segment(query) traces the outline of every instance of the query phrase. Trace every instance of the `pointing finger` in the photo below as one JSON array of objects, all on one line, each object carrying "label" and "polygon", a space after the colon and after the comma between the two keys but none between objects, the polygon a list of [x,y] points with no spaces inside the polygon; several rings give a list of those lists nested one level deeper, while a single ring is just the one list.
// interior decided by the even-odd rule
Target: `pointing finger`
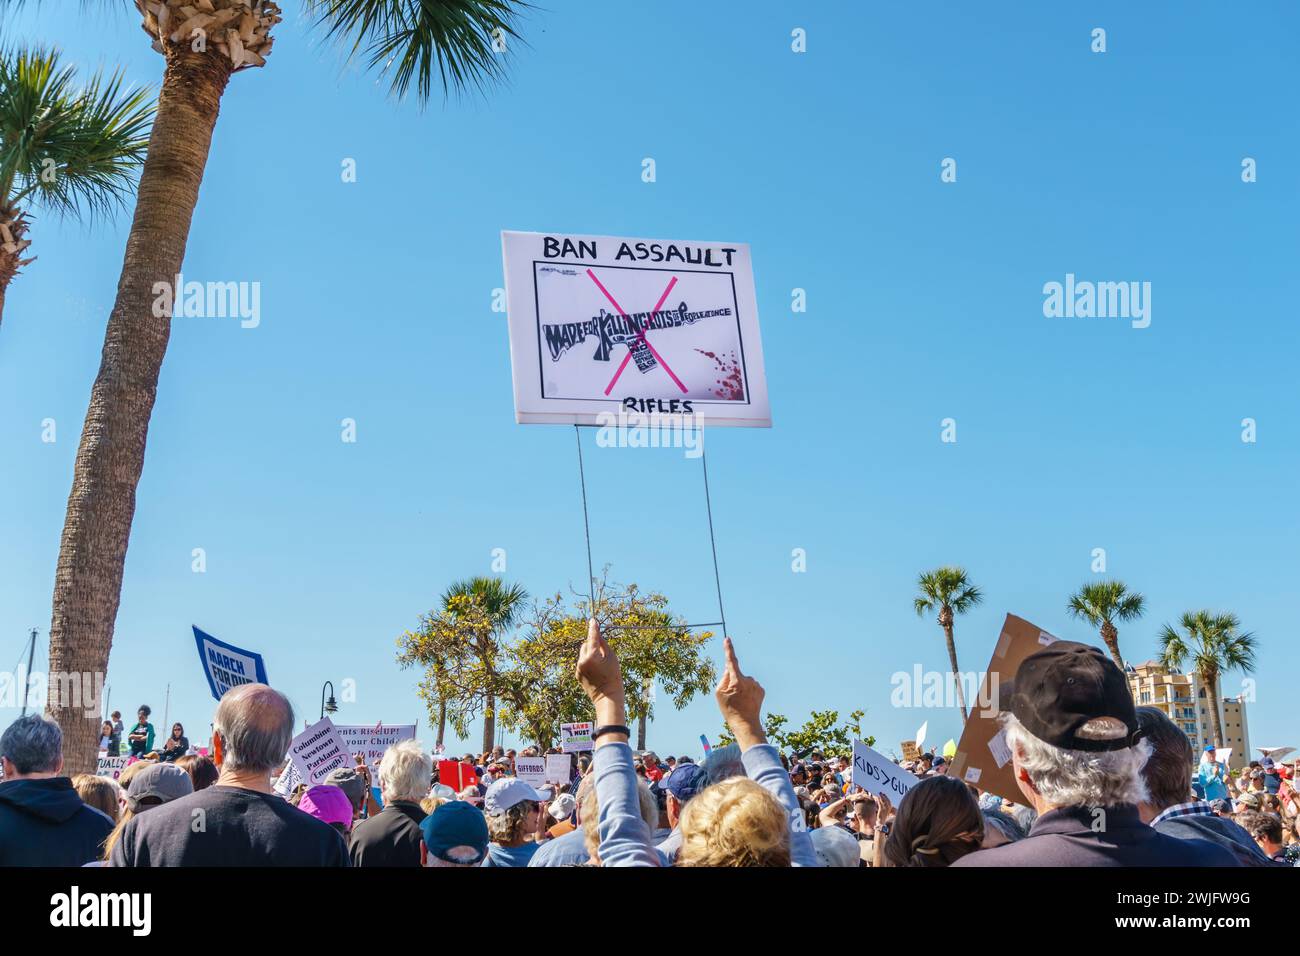
[{"label": "pointing finger", "polygon": [[742,675],[734,649],[733,642],[729,636],[724,639],[724,651],[726,659],[726,667],[728,671],[738,677]]}]

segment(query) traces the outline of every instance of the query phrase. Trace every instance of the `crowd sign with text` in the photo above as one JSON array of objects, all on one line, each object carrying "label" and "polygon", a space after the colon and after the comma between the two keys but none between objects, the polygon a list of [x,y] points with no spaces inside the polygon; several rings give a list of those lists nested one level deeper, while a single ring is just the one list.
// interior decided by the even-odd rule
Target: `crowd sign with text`
[{"label": "crowd sign with text", "polygon": [[262,656],[254,652],[242,649],[219,640],[193,626],[192,628],[208,682],[214,698],[219,700],[230,688],[250,683],[268,683]]},{"label": "crowd sign with text", "polygon": [[744,243],[680,241],[507,231],[502,233],[508,315],[517,422],[616,425],[619,416],[688,416],[705,425],[769,427],[771,423],[749,246]]},{"label": "crowd sign with text", "polygon": [[590,722],[561,723],[561,751],[566,754],[593,750],[593,741],[592,734],[595,726]]},{"label": "crowd sign with text", "polygon": [[354,759],[328,716],[307,728],[292,740],[289,749],[289,757],[299,777],[310,787],[322,783],[327,775],[335,769],[355,766]]},{"label": "crowd sign with text", "polygon": [[861,741],[855,740],[853,744],[853,762],[851,781],[854,786],[859,786],[872,795],[883,794],[897,806],[905,794],[918,783],[919,779]]},{"label": "crowd sign with text", "polygon": [[[374,771],[388,748],[404,740],[414,739],[416,735],[416,725],[389,725],[381,723],[374,725],[336,725],[335,729],[350,752],[356,757],[360,757],[366,767]],[[377,774],[373,781],[378,785]]]}]

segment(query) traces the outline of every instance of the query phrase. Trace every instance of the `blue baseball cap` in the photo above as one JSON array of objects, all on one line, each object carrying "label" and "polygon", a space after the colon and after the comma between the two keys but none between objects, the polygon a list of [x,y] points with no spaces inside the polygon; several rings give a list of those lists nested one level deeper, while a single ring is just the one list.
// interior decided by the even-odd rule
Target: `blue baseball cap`
[{"label": "blue baseball cap", "polygon": [[[448,863],[476,865],[486,856],[489,836],[483,812],[468,802],[457,800],[442,805],[424,819],[420,825],[423,841],[430,854]],[[471,848],[477,853],[475,857],[451,855],[449,851],[463,847]]]},{"label": "blue baseball cap", "polygon": [[665,776],[658,783],[659,789],[671,793],[679,802],[684,803],[701,790],[703,771],[699,766],[692,763],[678,765],[672,773]]}]

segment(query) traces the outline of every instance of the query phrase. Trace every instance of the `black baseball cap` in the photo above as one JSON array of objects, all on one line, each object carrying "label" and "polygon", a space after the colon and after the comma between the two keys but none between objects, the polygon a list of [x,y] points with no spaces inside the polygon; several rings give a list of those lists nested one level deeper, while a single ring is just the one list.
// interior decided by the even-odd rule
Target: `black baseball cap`
[{"label": "black baseball cap", "polygon": [[[1123,672],[1099,649],[1082,643],[1058,640],[1022,661],[1013,681],[1001,688],[1008,702],[1007,708],[1032,735],[1049,744],[1067,749],[1091,752],[1115,751],[1133,746],[1141,736],[1132,695]],[[1108,717],[1117,722],[1111,733],[1078,733],[1087,723]]]}]

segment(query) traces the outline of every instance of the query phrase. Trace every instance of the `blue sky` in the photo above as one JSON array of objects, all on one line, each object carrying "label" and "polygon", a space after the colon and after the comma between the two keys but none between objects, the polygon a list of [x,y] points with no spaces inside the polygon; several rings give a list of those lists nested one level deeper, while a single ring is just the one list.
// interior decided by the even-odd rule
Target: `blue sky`
[{"label": "blue sky", "polygon": [[[1255,703],[1247,708],[1252,746],[1300,745],[1292,700],[1300,656],[1294,633],[1295,475],[1300,461],[1295,377],[1297,270],[1294,103],[1296,10],[1272,1],[1242,11],[1219,4],[971,4],[575,3],[556,0],[526,18],[507,83],[481,98],[398,104],[374,76],[346,66],[291,2],[267,68],[237,74],[225,97],[185,262],[187,278],[260,282],[262,324],[249,330],[228,319],[177,319],[159,386],[108,678],[114,707],[153,704],[204,737],[212,709],[189,626],[265,653],[270,680],[314,718],[323,680],[355,679],[358,695],[339,722],[424,720],[414,675],[394,666],[394,641],[454,578],[490,571],[492,548],[507,549],[507,576],[538,595],[582,585],[586,569],[572,429],[514,425],[506,319],[490,307],[501,278],[500,229],[743,241],[752,244],[774,428],[711,431],[707,440],[724,601],[743,666],[767,686],[769,708],[801,721],[811,709],[868,710],[864,725],[888,750],[928,719],[933,740],[958,734],[955,712],[889,706],[891,673],[947,667],[940,628],[911,611],[917,572],[945,563],[965,564],[987,600],[956,626],[962,667],[982,669],[1008,611],[1066,638],[1096,640],[1088,625],[1065,617],[1066,596],[1091,577],[1092,549],[1106,548],[1108,572],[1148,596],[1148,616],[1119,632],[1130,660],[1152,656],[1159,627],[1188,608],[1233,609],[1261,641]],[[57,550],[78,439],[131,218],[89,228],[40,216],[31,231],[38,260],[10,287],[0,341],[0,664],[8,669],[33,625],[46,637]],[[586,434],[594,557],[617,579],[663,590],[690,620],[717,619],[699,464],[672,450],[597,449]],[[69,17],[59,3],[22,14],[7,31],[58,44],[77,65],[121,64],[134,82],[158,84],[162,63],[124,8]],[[1043,283],[1078,278],[1152,283],[1151,327],[1116,319],[1043,317]],[[710,697],[677,712],[661,707],[648,739],[662,753],[696,752],[721,721]],[[661,490],[637,523],[623,490],[632,482]],[[340,442],[342,418],[357,419],[357,443]],[[1107,52],[1090,51],[1092,28],[1107,29]],[[1258,182],[1241,182],[1242,158],[1257,160]],[[793,288],[807,289],[807,313],[791,313]],[[944,157],[957,160],[957,182],[939,181]],[[792,29],[807,30],[807,53],[791,52]],[[940,442],[942,419],[956,419],[957,442]],[[791,572],[791,549],[806,549],[807,572]],[[207,573],[191,573],[193,548],[206,549]],[[656,159],[657,182],[641,182],[642,158]],[[343,159],[356,159],[358,182],[341,183]],[[1258,441],[1240,440],[1245,417],[1257,420]],[[40,441],[44,418],[57,421],[57,442]]]}]

